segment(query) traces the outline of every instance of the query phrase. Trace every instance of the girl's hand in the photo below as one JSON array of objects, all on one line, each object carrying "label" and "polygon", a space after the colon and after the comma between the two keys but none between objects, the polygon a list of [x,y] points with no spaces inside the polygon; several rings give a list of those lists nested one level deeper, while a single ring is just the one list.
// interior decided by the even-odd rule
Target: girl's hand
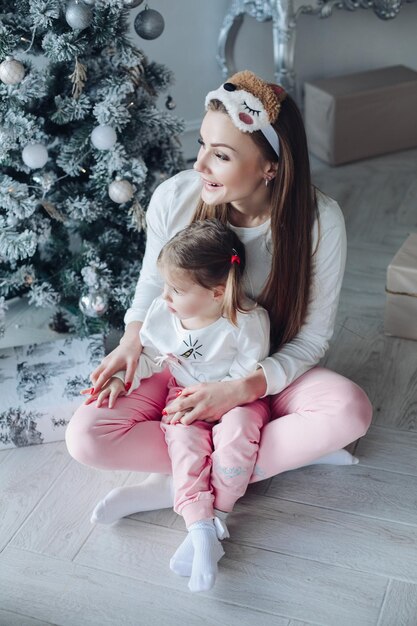
[{"label": "girl's hand", "polygon": [[86,405],[91,403],[97,401],[96,405],[98,409],[102,405],[104,400],[108,397],[108,407],[113,409],[116,399],[121,395],[126,395],[125,385],[124,385],[123,381],[118,378],[112,378],[106,382],[101,392],[91,389],[82,390],[80,393],[83,395],[88,394],[92,394],[85,400],[84,404]]},{"label": "girl's hand", "polygon": [[121,370],[126,371],[125,380],[125,388],[127,392],[130,388],[142,349],[139,338],[139,330],[142,323],[136,323],[136,325],[129,334],[126,332],[119,346],[117,347],[103,359],[99,366],[91,373],[90,378],[93,384],[94,392],[99,392],[102,388],[105,382],[113,376],[117,372]]},{"label": "girl's hand", "polygon": [[228,411],[236,406],[249,402],[241,394],[241,384],[242,380],[198,384],[184,388],[180,396],[174,400],[164,409],[166,416],[162,418],[165,423],[175,423],[180,422],[186,426],[197,420],[212,422],[219,421],[222,416]]}]

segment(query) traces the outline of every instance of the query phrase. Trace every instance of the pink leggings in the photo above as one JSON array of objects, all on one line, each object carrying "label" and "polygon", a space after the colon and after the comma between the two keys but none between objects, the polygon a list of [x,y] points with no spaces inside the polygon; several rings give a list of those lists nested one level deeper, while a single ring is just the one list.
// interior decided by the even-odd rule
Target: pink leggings
[{"label": "pink leggings", "polygon": [[[270,416],[269,397],[231,409],[215,424],[197,420],[189,426],[161,423],[172,464],[174,491],[174,510],[183,516],[186,526],[203,519],[214,517],[214,506],[221,511],[232,512],[235,502],[245,493],[256,462],[262,428],[268,421]],[[173,377],[169,383],[167,405],[177,397],[178,385]]]},{"label": "pink leggings", "polygon": [[[329,370],[316,366],[300,377],[279,394],[269,397],[270,421],[263,428],[256,464],[249,482],[256,482],[292,469],[303,466],[324,455],[342,448],[365,434],[370,424],[372,416],[372,407],[364,391],[353,382]],[[129,396],[119,398],[113,410],[106,407],[96,408],[94,404],[80,406],[73,416],[67,428],[66,439],[69,452],[80,463],[102,469],[163,473],[168,474],[172,473],[171,463],[163,433],[160,426],[161,412],[165,404],[170,373],[166,370],[141,382],[140,386]]]}]

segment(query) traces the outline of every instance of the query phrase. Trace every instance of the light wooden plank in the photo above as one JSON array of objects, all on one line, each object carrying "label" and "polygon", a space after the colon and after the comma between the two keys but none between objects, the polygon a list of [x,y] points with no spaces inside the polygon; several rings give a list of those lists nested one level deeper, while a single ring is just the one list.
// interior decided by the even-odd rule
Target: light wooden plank
[{"label": "light wooden plank", "polygon": [[356,452],[362,466],[378,468],[395,472],[407,474],[411,476],[417,476],[417,433],[394,430],[390,428],[376,426],[372,426],[365,437],[360,440]]},{"label": "light wooden plank", "polygon": [[[227,541],[224,545],[226,553],[219,565],[219,575],[216,585],[209,593],[210,597],[244,607],[262,610],[272,614],[307,620],[313,615],[320,624],[334,626],[335,614],[339,626],[351,626],[353,614],[358,624],[375,626],[386,585],[386,579],[343,568],[289,556]],[[137,579],[139,587],[143,581],[161,585],[161,598],[165,593],[165,588],[183,590],[187,582],[168,571],[169,559],[186,534],[169,528],[161,529],[152,525],[126,520],[116,528],[96,529],[83,546],[76,558],[76,563],[93,564],[99,569]]]},{"label": "light wooden plank", "polygon": [[34,509],[13,539],[11,544],[16,547],[63,558],[72,559],[93,528],[90,522],[91,513],[97,501],[103,497],[111,489],[124,483],[129,473],[120,471],[101,471],[82,465],[71,459],[66,469],[62,474],[59,481],[52,487],[48,493]]},{"label": "light wooden plank", "polygon": [[8,454],[0,466],[0,509],[2,517],[1,522],[0,551],[4,548],[34,508],[51,487],[70,461],[64,442],[54,442],[54,443],[15,449]]},{"label": "light wooden plank", "polygon": [[[374,519],[371,522],[360,516],[256,495],[246,495],[236,506],[234,511],[228,518],[227,525],[233,542],[310,560],[389,578],[393,577],[417,583],[417,527]],[[181,528],[180,520],[175,528]]]},{"label": "light wooden plank", "polygon": [[0,609],[0,626],[55,626],[50,622],[42,621],[14,612],[4,611]]},{"label": "light wooden plank", "polygon": [[0,464],[5,461],[6,458],[12,453],[13,449],[8,449],[4,450],[1,450],[0,453]]},{"label": "light wooden plank", "polygon": [[416,481],[408,476],[359,465],[344,467],[328,466],[313,466],[285,473],[274,478],[266,495],[272,497],[357,514],[365,517],[417,525],[416,511],[417,507],[417,486]]},{"label": "light wooden plank", "polygon": [[338,372],[356,382],[368,393],[374,409],[373,423],[377,425],[413,431],[417,430],[417,406],[415,400],[417,392],[416,341],[384,336],[382,319],[383,311],[382,307],[380,322],[357,318],[347,318],[325,360],[325,366]]},{"label": "light wooden plank", "polygon": [[417,586],[414,584],[409,584],[394,580],[389,583],[387,595],[386,595],[377,626],[415,626],[417,623]]},{"label": "light wooden plank", "polygon": [[265,610],[259,611],[240,607],[228,601],[222,602],[206,594],[192,594],[186,587],[185,581],[181,580],[181,589],[175,589],[164,586],[160,587],[165,575],[161,573],[158,582],[154,584],[147,580],[138,581],[127,574],[117,575],[97,569],[96,565],[90,567],[9,547],[0,557],[0,601],[6,610],[13,611],[16,607],[40,620],[49,621],[62,626],[181,626],[188,623],[194,626],[217,626],[222,623],[231,626],[288,626],[288,619],[269,614]]}]

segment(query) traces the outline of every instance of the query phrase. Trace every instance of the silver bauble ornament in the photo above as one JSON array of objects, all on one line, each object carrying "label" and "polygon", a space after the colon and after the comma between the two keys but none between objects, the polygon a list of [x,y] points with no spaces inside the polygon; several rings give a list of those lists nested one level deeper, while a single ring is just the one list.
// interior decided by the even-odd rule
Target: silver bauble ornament
[{"label": "silver bauble ornament", "polygon": [[176,104],[172,97],[172,96],[169,95],[166,100],[165,105],[168,110],[172,110],[176,108]]},{"label": "silver bauble ornament", "polygon": [[108,298],[107,294],[98,290],[92,290],[87,293],[81,296],[79,300],[79,307],[83,314],[88,317],[95,318],[100,317],[105,314],[108,308]]},{"label": "silver bauble ornament", "polygon": [[117,136],[114,128],[108,125],[99,125],[92,130],[91,137],[91,141],[94,146],[95,147],[100,150],[108,150],[112,148],[116,142]]},{"label": "silver bauble ornament", "polygon": [[115,180],[109,185],[108,192],[110,198],[115,202],[119,204],[122,204],[129,201],[133,197],[134,189],[132,185],[129,181],[125,180]]},{"label": "silver bauble ornament", "polygon": [[22,160],[29,168],[34,169],[42,168],[48,160],[48,152],[46,148],[43,144],[37,143],[33,143],[25,146],[22,152]]},{"label": "silver bauble ornament", "polygon": [[77,0],[72,0],[68,3],[65,14],[65,18],[67,22],[72,29],[77,30],[82,30],[86,28],[90,25],[92,21],[93,15],[91,8],[82,2],[80,2]]},{"label": "silver bauble ornament", "polygon": [[9,84],[11,85],[20,83],[24,77],[25,73],[25,69],[23,64],[9,56],[0,64],[0,80],[5,84]]},{"label": "silver bauble ornament", "polygon": [[123,4],[126,8],[130,9],[138,7],[141,3],[142,5],[143,0],[123,0]]},{"label": "silver bauble ornament", "polygon": [[165,24],[163,16],[159,12],[148,8],[146,8],[136,16],[134,23],[134,27],[137,34],[142,38],[146,40],[152,40],[160,36],[164,29]]}]

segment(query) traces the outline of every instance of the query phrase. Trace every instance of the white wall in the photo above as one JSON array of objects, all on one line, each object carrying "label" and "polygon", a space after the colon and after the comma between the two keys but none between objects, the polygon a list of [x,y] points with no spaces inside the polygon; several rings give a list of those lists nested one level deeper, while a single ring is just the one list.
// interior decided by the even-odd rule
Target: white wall
[{"label": "white wall", "polygon": [[[295,68],[299,88],[305,81],[398,64],[403,64],[417,71],[417,2],[403,5],[399,14],[394,20],[384,21],[376,17],[372,10],[358,10],[354,12],[336,9],[329,19],[321,19],[316,16],[303,15],[298,19],[295,58]],[[222,84],[222,76],[216,60],[218,34],[225,14],[230,4],[229,0],[148,0],[149,6],[161,12],[165,20],[165,30],[160,37],[152,41],[142,40],[132,31],[136,45],[143,49],[150,59],[166,64],[175,73],[176,83],[170,92],[177,104],[175,113],[186,120],[189,131],[184,137],[184,148],[187,157],[193,157],[196,132],[203,113],[204,94]],[[251,69],[269,80],[273,80],[272,38],[271,22],[261,23],[246,16],[235,45],[235,58],[237,69]],[[137,13],[144,8],[144,4],[132,11],[132,24]]]}]

